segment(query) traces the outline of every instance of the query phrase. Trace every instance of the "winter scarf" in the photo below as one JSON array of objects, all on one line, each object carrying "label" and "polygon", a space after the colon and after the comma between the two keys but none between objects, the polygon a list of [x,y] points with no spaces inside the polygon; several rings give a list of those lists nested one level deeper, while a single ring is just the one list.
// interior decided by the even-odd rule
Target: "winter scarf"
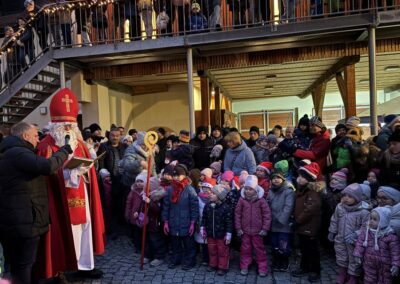
[{"label": "winter scarf", "polygon": [[177,181],[173,180],[172,185],[173,190],[171,200],[172,203],[176,203],[179,201],[181,193],[188,184],[190,184],[190,180],[187,178],[186,178],[181,181]]}]

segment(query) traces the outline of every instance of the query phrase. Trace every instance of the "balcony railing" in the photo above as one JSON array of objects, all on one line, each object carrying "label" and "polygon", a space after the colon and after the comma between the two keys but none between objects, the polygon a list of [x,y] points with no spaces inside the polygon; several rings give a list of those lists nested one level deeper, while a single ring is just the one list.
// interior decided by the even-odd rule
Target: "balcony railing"
[{"label": "balcony railing", "polygon": [[102,44],[143,40],[155,40],[162,37],[168,37],[242,29],[265,25],[280,25],[308,21],[319,18],[339,16],[400,8],[400,0],[90,0],[88,1],[59,1],[59,3],[47,5],[36,11],[32,11],[28,19],[18,19],[18,28],[6,30],[6,38],[1,48],[2,59],[6,61],[3,84],[0,84],[3,88],[9,84],[40,57],[42,53],[49,49],[88,46]]}]

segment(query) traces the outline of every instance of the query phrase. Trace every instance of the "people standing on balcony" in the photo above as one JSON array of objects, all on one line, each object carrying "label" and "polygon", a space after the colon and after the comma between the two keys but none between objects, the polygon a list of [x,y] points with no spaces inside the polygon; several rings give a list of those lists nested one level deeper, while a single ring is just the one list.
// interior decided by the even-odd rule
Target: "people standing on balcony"
[{"label": "people standing on balcony", "polygon": [[172,0],[173,8],[171,12],[172,12],[172,21],[175,25],[176,16],[177,18],[177,27],[178,27],[177,31],[179,35],[183,35],[186,30],[187,32],[189,25],[189,16],[190,4],[190,0]]},{"label": "people standing on balcony", "polygon": [[[70,46],[72,45],[71,26],[71,11],[70,11],[66,9],[59,11],[59,16],[58,14],[60,26],[61,31],[62,39],[63,40],[62,45],[66,46]],[[65,0],[58,0],[59,3],[64,3],[67,1]]]},{"label": "people standing on balcony", "polygon": [[210,24],[209,24],[211,32],[212,31],[216,31],[221,30],[221,0],[209,0],[210,2],[209,6],[211,9],[211,13],[209,17],[209,20]]},{"label": "people standing on balcony", "polygon": [[107,39],[108,19],[106,15],[107,9],[107,5],[100,5],[94,7],[92,13],[92,25],[93,27],[96,31],[95,35],[97,43],[98,42],[102,42],[104,43]]},{"label": "people standing on balcony", "polygon": [[125,14],[124,35],[124,39],[136,40],[139,39],[141,32],[141,24],[140,15],[136,4],[136,0],[125,0]]},{"label": "people standing on balcony", "polygon": [[151,39],[152,37],[153,29],[152,22],[153,4],[153,0],[138,0],[137,7],[138,5],[138,10],[140,13],[141,18],[144,24],[145,31],[146,35],[145,39]]},{"label": "people standing on balcony", "polygon": [[11,26],[7,26],[4,28],[5,32],[5,38],[4,38],[2,43],[1,48],[8,46],[5,56],[1,58],[6,60],[5,69],[4,71],[3,69],[4,75],[4,83],[7,84],[10,82],[19,71],[21,67],[18,58],[16,50],[16,47],[10,44],[10,41],[14,35],[14,31],[12,27]]},{"label": "people standing on balcony", "polygon": [[17,41],[17,50],[19,62],[20,66],[24,69],[27,65],[26,58],[26,56],[28,56],[29,64],[33,61],[34,55],[33,35],[31,27],[26,25],[26,22],[24,18],[20,18],[18,19],[19,29],[23,29],[23,31],[21,35]]},{"label": "people standing on balcony", "polygon": [[[75,16],[75,23],[73,23],[73,29],[76,33],[76,40],[75,44],[78,46],[85,45],[91,46],[91,41],[89,35],[90,30],[89,27],[90,17],[91,13],[89,8],[85,7],[80,7],[80,6],[74,10],[71,14],[71,16],[72,20]],[[68,0],[69,2],[73,2],[73,0]]]},{"label": "people standing on balcony", "polygon": [[47,28],[46,27],[46,22],[45,15],[43,12],[39,13],[39,8],[38,8],[33,0],[26,0],[24,3],[25,9],[25,13],[24,17],[26,20],[34,16],[36,18],[33,24],[33,27],[38,35],[39,39],[39,43],[42,50],[42,51],[47,48],[48,32]]}]

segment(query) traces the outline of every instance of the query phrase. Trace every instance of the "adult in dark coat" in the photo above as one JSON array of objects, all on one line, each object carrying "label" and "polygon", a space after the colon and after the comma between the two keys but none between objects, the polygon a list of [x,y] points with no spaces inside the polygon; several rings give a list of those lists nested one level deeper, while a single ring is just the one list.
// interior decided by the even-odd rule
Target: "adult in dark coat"
[{"label": "adult in dark coat", "polygon": [[39,142],[39,138],[36,126],[22,122],[11,127],[11,136],[6,137],[0,146],[0,242],[3,247],[6,260],[10,265],[13,283],[31,283],[31,274],[32,266],[35,260],[40,236],[48,231],[49,220],[47,188],[41,176],[51,174],[61,167],[72,151],[69,145],[63,146],[48,159],[35,155],[35,148]]},{"label": "adult in dark coat", "polygon": [[193,148],[193,153],[194,167],[199,169],[201,170],[207,167],[209,167],[210,163],[210,154],[212,150],[214,145],[213,140],[209,137],[208,132],[206,127],[202,126],[201,126],[197,128],[196,137],[191,140],[190,144]]},{"label": "adult in dark coat", "polygon": [[249,133],[250,136],[248,140],[246,140],[246,143],[249,148],[251,148],[256,145],[257,142],[259,138],[260,134],[259,128],[256,126],[251,126]]}]

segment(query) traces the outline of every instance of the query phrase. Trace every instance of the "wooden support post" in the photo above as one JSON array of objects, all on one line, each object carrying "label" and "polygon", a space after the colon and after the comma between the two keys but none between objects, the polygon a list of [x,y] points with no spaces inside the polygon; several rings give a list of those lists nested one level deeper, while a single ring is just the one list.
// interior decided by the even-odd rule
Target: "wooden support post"
[{"label": "wooden support post", "polygon": [[346,119],[352,116],[356,116],[356,94],[355,71],[355,64],[349,65],[344,68],[344,79],[341,73],[336,73],[336,79],[341,96],[344,104],[345,110],[345,115]]},{"label": "wooden support post", "polygon": [[209,127],[210,123],[210,95],[209,82],[208,77],[204,76],[200,78],[201,88],[201,125],[204,126]]},{"label": "wooden support post", "polygon": [[356,90],[355,65],[353,64],[354,65],[349,65],[344,68],[344,77],[346,84],[346,102],[344,102],[345,107],[346,119],[357,114],[356,111]]},{"label": "wooden support post", "polygon": [[322,118],[323,105],[324,103],[326,87],[327,83],[323,83],[318,86],[315,89],[312,93],[312,97],[315,111],[315,115],[316,115],[321,118]]},{"label": "wooden support post", "polygon": [[215,105],[215,118],[214,125],[222,126],[221,125],[221,102],[220,91],[219,87],[215,87],[214,103]]}]

